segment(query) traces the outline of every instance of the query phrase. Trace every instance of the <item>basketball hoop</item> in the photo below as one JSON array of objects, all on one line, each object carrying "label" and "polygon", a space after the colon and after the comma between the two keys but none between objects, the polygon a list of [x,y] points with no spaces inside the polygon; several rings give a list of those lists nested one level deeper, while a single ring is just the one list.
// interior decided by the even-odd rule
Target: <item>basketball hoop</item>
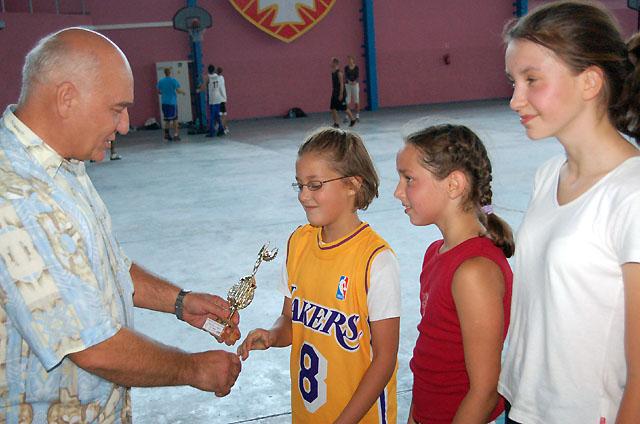
[{"label": "basketball hoop", "polygon": [[[206,29],[212,27],[212,17],[210,13],[202,7],[195,6],[180,8],[173,17],[173,25],[174,29],[188,33],[191,40],[191,57],[193,61],[193,65],[190,69],[195,87],[199,87],[202,82],[202,37]],[[204,93],[196,91],[192,93],[196,108],[194,123],[197,133],[201,133],[206,131],[205,125],[207,121],[206,112],[206,102]]]},{"label": "basketball hoop", "polygon": [[200,20],[197,16],[193,18],[189,18],[188,21],[189,33],[193,41],[202,41],[202,37],[204,33],[205,29],[201,27]]},{"label": "basketball hoop", "polygon": [[199,30],[201,27],[200,23],[200,19],[196,17],[192,18],[189,19],[188,25],[190,29],[190,30],[195,31]]},{"label": "basketball hoop", "polygon": [[212,26],[212,17],[210,13],[203,8],[196,6],[191,7],[186,7],[181,9],[174,15],[173,22],[174,29],[186,32],[188,32],[193,42],[197,42],[202,41],[202,36],[205,30]]}]

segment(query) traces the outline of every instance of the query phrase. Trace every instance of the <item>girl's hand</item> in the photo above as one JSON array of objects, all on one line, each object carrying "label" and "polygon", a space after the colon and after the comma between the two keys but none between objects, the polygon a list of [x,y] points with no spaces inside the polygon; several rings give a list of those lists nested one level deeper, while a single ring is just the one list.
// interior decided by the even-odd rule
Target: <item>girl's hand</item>
[{"label": "girl's hand", "polygon": [[238,348],[237,353],[243,361],[247,359],[251,350],[265,350],[271,347],[274,342],[274,336],[271,331],[259,328],[249,332],[245,339]]}]

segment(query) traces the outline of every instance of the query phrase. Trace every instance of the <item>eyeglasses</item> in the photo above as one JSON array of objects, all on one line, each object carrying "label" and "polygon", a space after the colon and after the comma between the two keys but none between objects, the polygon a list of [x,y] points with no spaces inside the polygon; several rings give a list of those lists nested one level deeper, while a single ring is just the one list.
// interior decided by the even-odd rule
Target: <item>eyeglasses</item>
[{"label": "eyeglasses", "polygon": [[302,184],[297,182],[296,183],[292,183],[292,187],[294,191],[298,192],[302,192],[303,188],[306,187],[311,191],[316,191],[322,188],[323,184],[334,181],[340,180],[346,178],[350,178],[350,176],[344,176],[322,181],[311,181],[306,184]]}]

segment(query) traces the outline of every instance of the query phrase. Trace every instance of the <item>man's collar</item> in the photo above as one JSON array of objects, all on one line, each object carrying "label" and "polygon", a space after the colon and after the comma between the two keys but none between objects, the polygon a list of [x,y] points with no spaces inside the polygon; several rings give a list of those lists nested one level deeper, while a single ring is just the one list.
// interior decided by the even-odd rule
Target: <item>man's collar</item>
[{"label": "man's collar", "polygon": [[56,174],[63,163],[67,161],[37,135],[17,117],[13,114],[17,105],[9,105],[5,111],[3,117],[5,127],[12,132],[29,153],[41,164],[49,176],[53,178]]}]

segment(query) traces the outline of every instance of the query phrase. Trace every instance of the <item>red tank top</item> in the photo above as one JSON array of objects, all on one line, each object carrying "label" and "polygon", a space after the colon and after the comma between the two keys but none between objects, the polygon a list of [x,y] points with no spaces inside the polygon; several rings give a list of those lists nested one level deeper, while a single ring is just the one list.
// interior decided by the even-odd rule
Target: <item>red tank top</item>
[{"label": "red tank top", "polygon": [[[505,284],[505,292],[503,303],[505,321],[503,335],[503,341],[509,324],[512,282],[512,271],[501,249],[495,246],[490,239],[483,237],[476,237],[465,241],[447,252],[438,253],[444,241],[440,240],[431,244],[425,254],[420,280],[421,321],[418,326],[419,334],[410,364],[414,377],[413,392],[414,418],[422,424],[447,424],[451,422],[461,402],[469,390],[469,380],[465,365],[461,330],[451,289],[452,281],[455,271],[465,260],[475,257],[485,257],[496,263],[501,269]],[[487,421],[492,421],[500,415],[504,408],[502,398]]]}]

